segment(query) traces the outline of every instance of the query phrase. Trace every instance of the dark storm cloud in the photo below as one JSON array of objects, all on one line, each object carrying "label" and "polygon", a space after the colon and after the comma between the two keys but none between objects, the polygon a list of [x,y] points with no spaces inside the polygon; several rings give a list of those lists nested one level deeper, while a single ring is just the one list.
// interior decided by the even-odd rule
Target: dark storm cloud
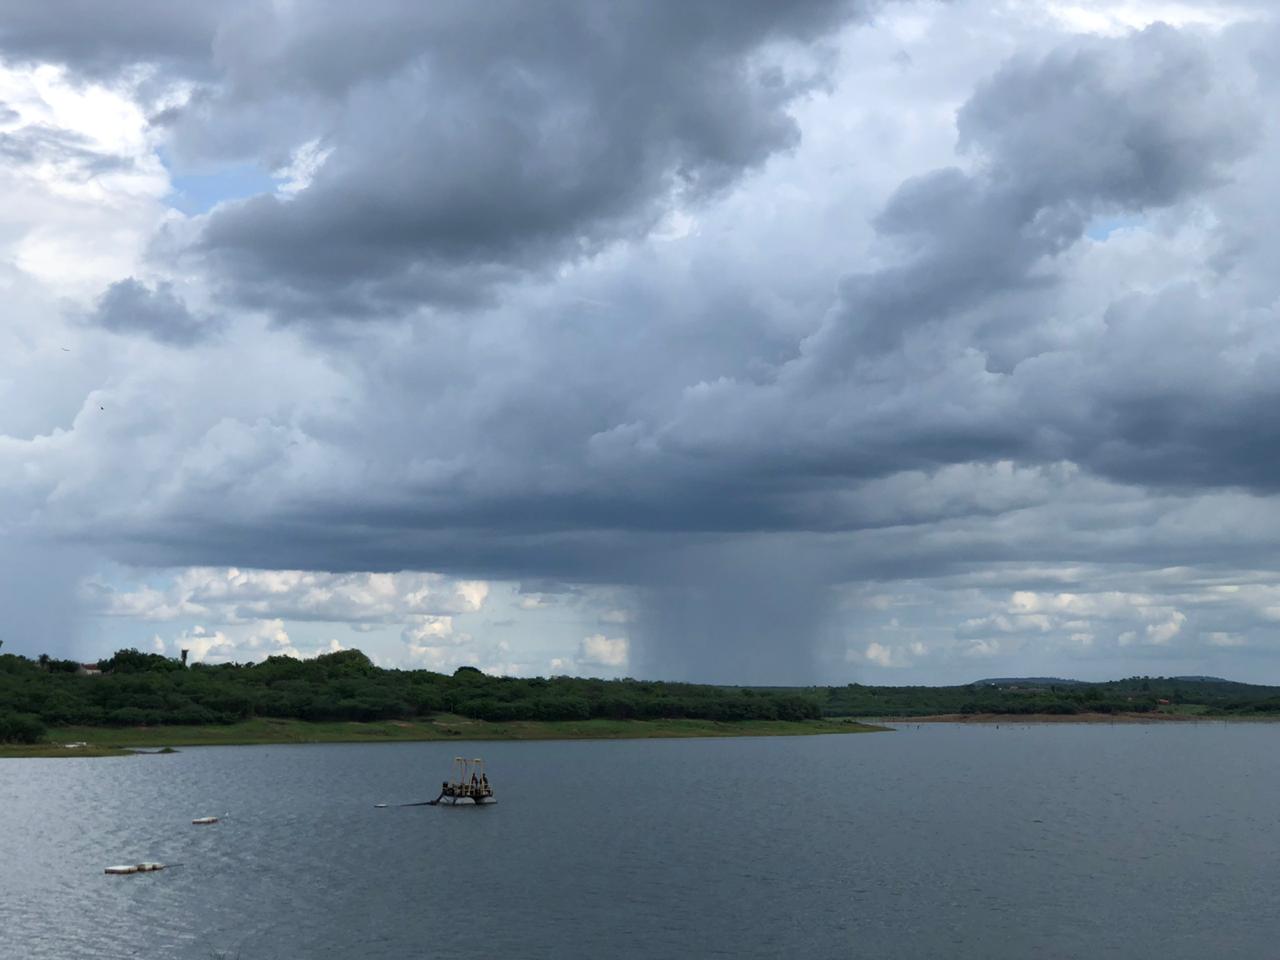
[{"label": "dark storm cloud", "polygon": [[[732,317],[594,317],[590,325],[560,311],[478,314],[475,326],[442,321],[384,354],[375,342],[355,342],[346,361],[358,372],[364,393],[350,424],[312,425],[338,462],[357,449],[372,479],[359,490],[321,488],[272,508],[291,533],[271,539],[271,564],[296,565],[323,554],[326,567],[438,566],[522,576],[660,578],[664,551],[693,538],[804,531],[823,535],[964,517],[993,517],[1055,495],[1050,482],[1022,494],[1019,479],[978,473],[947,479],[949,466],[1009,459],[1031,465],[1072,459],[1129,482],[1235,483],[1268,467],[1266,455],[1248,450],[1260,427],[1230,428],[1267,387],[1269,362],[1254,363],[1241,408],[1234,396],[1209,403],[1195,370],[1230,354],[1194,292],[1137,293],[1111,307],[1104,325],[1068,350],[1031,348],[994,372],[980,347],[995,349],[1008,332],[987,328],[987,318],[1012,303],[1033,326],[1056,309],[1053,258],[1078,242],[1092,212],[1165,206],[1216,184],[1251,143],[1251,116],[1216,72],[1205,41],[1155,28],[1122,40],[1072,42],[1038,60],[1014,60],[983,84],[960,111],[960,141],[974,154],[974,170],[946,169],[912,179],[894,193],[876,223],[903,263],[850,279],[836,309],[790,362],[751,377],[752,350],[733,355],[721,343],[751,333]],[[672,340],[690,321],[707,325],[706,340]],[[1173,329],[1197,332],[1186,352],[1164,343]],[[432,467],[406,465],[406,451],[430,451]],[[323,516],[322,549],[300,531]],[[245,534],[256,539],[266,518],[254,518]],[[188,517],[200,504],[174,503]],[[292,472],[286,452],[277,469]]]},{"label": "dark storm cloud", "polygon": [[[850,277],[834,310],[781,366],[758,360],[778,349],[734,314],[685,312],[681,296],[655,305],[629,293],[622,310],[585,316],[557,304],[481,310],[468,324],[445,318],[416,327],[408,340],[356,339],[336,358],[361,386],[343,418],[306,420],[316,459],[295,465],[293,447],[264,458],[254,483],[288,492],[304,476],[309,486],[278,502],[245,491],[230,514],[215,505],[217,535],[187,535],[181,525],[138,537],[171,562],[234,562],[237,535],[257,544],[268,525],[280,524],[260,561],[341,569],[439,565],[525,577],[652,580],[663,576],[663,551],[750,532],[830,534],[1002,514],[1054,494],[1052,483],[1022,495],[1017,478],[976,474],[948,480],[948,467],[1008,459],[1031,465],[1072,459],[1129,481],[1182,475],[1230,484],[1249,471],[1204,469],[1205,455],[1246,440],[1221,426],[1234,409],[1221,401],[1198,419],[1182,415],[1201,394],[1191,371],[1230,354],[1190,295],[1135,293],[1068,349],[1008,348],[1009,331],[988,325],[993,314],[1016,309],[1030,327],[1054,321],[1056,259],[1077,244],[1094,213],[1165,208],[1216,185],[1252,144],[1252,115],[1217,67],[1207,40],[1158,27],[1122,39],[1073,41],[1041,58],[1012,60],[978,88],[959,113],[960,142],[973,158],[972,169],[943,169],[911,179],[892,195],[876,221],[890,266]],[[370,108],[367,149],[342,162],[340,146],[314,185],[289,202],[265,199],[219,209],[210,219],[203,241],[225,251],[233,235],[256,263],[230,275],[243,293],[253,270],[301,310],[329,296],[348,309],[414,287],[403,271],[427,277],[424,249],[459,258],[440,274],[458,283],[479,250],[514,265],[532,236],[580,234],[593,217],[625,216],[582,184],[667,169],[675,156],[692,165],[692,183],[726,156],[736,168],[794,135],[778,100],[748,124],[780,122],[781,139],[751,136],[727,153],[693,119],[713,106],[691,87],[685,107],[667,104],[668,80],[641,87],[626,123],[602,115],[623,77],[650,78],[623,49],[607,65],[594,47],[625,37],[677,70],[677,53],[655,52],[666,14],[628,15],[566,26],[591,69],[620,71],[613,85],[577,91],[556,32],[517,44],[488,21],[493,71],[462,77],[480,42],[463,30],[422,71],[451,78],[438,86],[448,116],[451,92],[480,109],[462,134],[423,109],[398,126]],[[433,168],[415,166],[416,152],[375,151],[379,138],[417,135],[415,122],[442,138],[478,136],[444,164],[462,191],[461,206],[479,215],[495,190],[501,206],[539,206],[536,218],[481,221],[455,238],[417,232],[456,199]],[[544,120],[551,104],[569,104],[564,134],[598,131],[603,148],[644,154],[633,127],[655,140],[662,162],[590,171],[554,137],[525,157],[482,150],[493,130]],[[813,8],[781,25],[768,6],[723,29],[711,14],[669,41],[682,57],[703,42],[710,64],[738,65],[748,46],[776,33],[812,31],[833,14]],[[316,44],[343,25],[341,20],[277,45],[292,86],[346,96],[321,84]],[[234,468],[205,460],[188,496],[149,505],[169,521],[206,515],[198,490],[240,488]],[[1196,350],[1163,349],[1164,332],[1175,327],[1200,332]],[[536,77],[555,87],[558,97],[533,97],[524,116],[512,107]],[[716,290],[741,281],[710,276],[689,296],[716,302]],[[252,56],[227,89],[257,95]],[[516,79],[481,97],[475,85],[489,75]],[[670,137],[673,108],[698,131]],[[559,200],[521,198],[539,181]],[[328,279],[302,277],[328,255]],[[116,296],[149,301],[130,281]],[[988,365],[997,348],[1009,354],[1001,370]],[[263,510],[235,527],[245,503]],[[918,476],[921,497],[898,497]],[[972,485],[992,484],[997,493],[985,499]],[[1267,383],[1265,363],[1250,383]]]},{"label": "dark storm cloud", "polygon": [[87,76],[108,76],[139,63],[168,63],[186,70],[194,69],[209,58],[219,22],[229,21],[245,4],[237,0],[215,3],[180,3],[169,0],[132,0],[126,3],[103,3],[96,0],[65,0],[57,3],[23,3],[7,5],[0,20],[0,57],[17,62],[57,62]]},{"label": "dark storm cloud", "polygon": [[819,78],[811,69],[789,70],[760,56],[769,44],[812,40],[839,25],[856,7],[846,0],[810,0],[792,4],[704,2],[669,4],[518,3],[375,6],[375,14],[340,3],[319,19],[309,7],[280,9],[219,50],[225,79],[175,120],[177,149],[217,151],[241,135],[245,113],[258,110],[264,128],[277,117],[291,144],[271,130],[262,135],[277,164],[302,141],[316,139],[329,154],[310,187],[291,199],[262,196],[213,211],[199,242],[236,300],[289,317],[385,315],[428,303],[454,304],[482,299],[493,283],[598,251],[613,239],[644,235],[672,203],[702,200],[798,140],[798,129],[785,107]]},{"label": "dark storm cloud", "polygon": [[212,335],[218,327],[212,320],[194,315],[174,292],[172,283],[162,281],[152,289],[132,277],[113,283],[102,295],[88,321],[116,333],[142,334],[158,341],[177,346],[190,346]]},{"label": "dark storm cloud", "polygon": [[1070,44],[1038,60],[1017,58],[1006,65],[976,91],[958,113],[959,147],[975,157],[976,170],[944,169],[905,182],[875,220],[881,236],[907,250],[904,264],[875,273],[855,275],[845,282],[843,311],[812,350],[817,365],[845,365],[850,352],[887,350],[914,326],[948,320],[996,295],[1050,280],[1052,258],[1081,239],[1091,218],[1100,213],[1131,213],[1169,205],[1222,179],[1228,162],[1239,159],[1254,142],[1256,114],[1222,75],[1202,40],[1158,24],[1121,42],[1093,40]]},{"label": "dark storm cloud", "polygon": [[[826,77],[817,48],[858,9],[845,4],[385,4],[260,6],[218,24],[205,65],[170,54],[164,67],[198,79],[192,99],[166,113],[162,137],[176,164],[250,163],[269,170],[324,156],[305,189],[223,204],[202,218],[176,218],[152,255],[176,257],[232,304],[261,308],[288,327],[237,314],[218,342],[162,353],[187,393],[175,401],[140,374],[103,389],[112,417],[80,418],[75,451],[62,433],[42,442],[53,467],[23,473],[34,501],[47,476],[119,477],[118,485],[62,483],[43,514],[49,527],[131,562],[348,570],[422,569],[523,581],[531,594],[589,582],[637,587],[634,658],[639,672],[727,679],[805,679],[812,644],[832,618],[834,584],[977,574],[1007,564],[1266,566],[1279,538],[1265,493],[1276,489],[1280,355],[1274,274],[1273,135],[1253,83],[1249,37],[1157,27],[1112,39],[1075,38],[1010,60],[956,99],[956,147],[877,184],[853,228],[825,209],[832,151],[781,159],[813,129],[832,138],[857,97],[896,117],[895,93],[846,85],[830,103],[802,98]],[[105,328],[189,345],[207,333],[170,288],[123,280],[105,293],[94,318]],[[654,229],[674,209],[706,221],[673,242]],[[783,241],[768,234],[794,197],[816,197]],[[1105,243],[1090,238],[1101,219],[1137,225]],[[994,589],[1043,587],[1031,574],[1010,573]],[[983,643],[989,621],[975,614],[962,635]],[[867,138],[849,146],[854,161],[881,146]],[[842,265],[807,273],[816,251]],[[221,377],[191,375],[208,361]]]}]

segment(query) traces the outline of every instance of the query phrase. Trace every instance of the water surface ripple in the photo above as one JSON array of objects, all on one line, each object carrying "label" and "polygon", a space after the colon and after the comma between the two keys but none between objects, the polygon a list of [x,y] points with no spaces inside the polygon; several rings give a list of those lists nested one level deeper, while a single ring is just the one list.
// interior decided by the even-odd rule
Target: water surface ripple
[{"label": "water surface ripple", "polygon": [[[94,760],[0,760],[0,956],[39,960],[127,957],[358,960],[448,955],[454,958],[818,958],[1185,958],[1277,956],[1280,817],[1280,726],[1235,724],[936,726],[882,735],[723,740],[278,746],[188,749],[173,755]],[[485,755],[501,802],[488,809],[373,808],[375,802],[430,798],[457,751]],[[180,865],[154,875],[107,877],[104,866],[150,859]],[[192,827],[194,816],[226,814],[225,823]]]}]

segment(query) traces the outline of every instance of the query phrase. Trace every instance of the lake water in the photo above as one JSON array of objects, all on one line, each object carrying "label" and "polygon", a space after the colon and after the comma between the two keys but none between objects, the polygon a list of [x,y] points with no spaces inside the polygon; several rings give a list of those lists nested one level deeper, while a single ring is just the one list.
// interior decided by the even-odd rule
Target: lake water
[{"label": "lake water", "polygon": [[[1000,726],[926,725],[889,734],[765,739],[527,743],[331,745],[187,749],[174,755],[100,759],[0,761],[0,957],[33,960],[142,957],[307,960],[385,958],[807,958],[1145,958],[1276,957],[1280,950],[1280,725],[1208,724]],[[488,808],[374,808],[374,802],[431,799],[458,751],[485,756],[500,803]],[[146,860],[182,864],[156,874],[109,877],[104,866]],[[225,823],[197,828],[192,817],[224,814]]]}]

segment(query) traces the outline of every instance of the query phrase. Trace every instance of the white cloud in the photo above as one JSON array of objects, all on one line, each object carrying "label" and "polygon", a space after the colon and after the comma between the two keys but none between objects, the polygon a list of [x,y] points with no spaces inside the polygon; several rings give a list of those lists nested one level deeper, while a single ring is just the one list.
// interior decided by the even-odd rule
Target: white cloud
[{"label": "white cloud", "polygon": [[281,620],[274,619],[229,626],[224,629],[210,629],[202,625],[194,626],[166,639],[157,634],[152,639],[152,646],[157,652],[177,658],[184,648],[189,651],[188,662],[214,663],[259,661],[275,655],[304,659],[342,650],[343,646],[335,638],[314,647],[300,648],[294,644]]},{"label": "white cloud", "polygon": [[862,651],[850,650],[845,658],[851,661],[861,660],[883,668],[904,668],[910,666],[929,652],[928,645],[918,640],[914,640],[898,645],[873,641],[868,643]]},{"label": "white cloud", "polygon": [[602,634],[593,634],[583,639],[579,645],[578,658],[583,665],[616,668],[623,667],[628,663],[629,651],[629,642],[627,638],[609,638]]},{"label": "white cloud", "polygon": [[1208,641],[1211,646],[1227,648],[1241,647],[1249,645],[1247,639],[1240,635],[1227,632],[1216,631],[1208,634]]},{"label": "white cloud", "polygon": [[626,668],[630,661],[630,642],[627,637],[610,638],[603,634],[598,633],[585,636],[578,644],[574,654],[549,658],[548,662],[549,672],[553,675],[617,675]]},{"label": "white cloud", "polygon": [[130,96],[130,90],[80,82],[56,66],[20,67],[0,63],[0,103],[18,115],[6,123],[6,136],[14,146],[0,163],[0,189],[7,199],[0,219],[0,254],[58,293],[88,300],[109,283],[131,273],[153,232],[169,216],[162,201],[169,189],[169,178],[156,153],[156,140],[142,108]]},{"label": "white cloud", "polygon": [[309,186],[317,173],[332,153],[332,148],[323,147],[319,138],[314,138],[299,146],[294,152],[289,163],[272,174],[284,180],[277,189],[277,193],[287,198],[291,198]]},{"label": "white cloud", "polygon": [[1060,639],[1067,645],[1082,648],[1093,647],[1099,627],[1133,624],[1132,628],[1117,631],[1117,644],[1126,647],[1136,642],[1140,630],[1146,645],[1165,646],[1180,634],[1187,619],[1186,615],[1171,604],[1170,599],[1149,593],[1106,590],[1090,593],[1074,592],[1045,593],[1024,590],[1012,592],[1005,611],[965,620],[956,629],[959,637],[982,637],[995,633],[1013,635],[1035,633],[1048,635],[1050,643]]},{"label": "white cloud", "polygon": [[872,642],[867,645],[864,654],[867,660],[881,667],[889,667],[893,665],[893,654],[891,649],[877,642]]},{"label": "white cloud", "polygon": [[1002,646],[999,640],[993,639],[989,640],[977,640],[969,641],[961,647],[961,655],[968,657],[983,658],[992,657],[1002,652]]},{"label": "white cloud", "polygon": [[453,627],[453,618],[449,616],[429,616],[416,618],[401,632],[402,640],[412,646],[454,638]]},{"label": "white cloud", "polygon": [[1148,624],[1145,629],[1148,642],[1155,645],[1166,645],[1181,632],[1182,627],[1186,620],[1185,614],[1175,610],[1170,615],[1168,619],[1158,623]]},{"label": "white cloud", "polygon": [[81,594],[99,614],[151,621],[171,620],[181,617],[201,617],[212,623],[229,624],[273,618],[358,624],[417,622],[422,618],[440,617],[481,610],[490,591],[487,582],[455,579],[432,573],[331,573],[290,570],[246,570],[238,568],[193,567],[177,571],[165,588],[145,584],[119,591],[96,578],[87,582]]},{"label": "white cloud", "polygon": [[489,675],[526,675],[533,671],[531,664],[513,658],[509,641],[480,639],[465,631],[457,631],[452,616],[426,616],[414,618],[400,633],[406,652],[404,665],[413,668],[423,668],[442,673],[451,673],[461,666],[472,666]]},{"label": "white cloud", "polygon": [[1070,30],[1116,37],[1157,23],[1223,28],[1229,24],[1257,18],[1258,10],[1245,3],[1200,2],[1195,3],[1172,0],[1091,0],[1087,3],[1051,2],[1045,6],[1049,14]]}]

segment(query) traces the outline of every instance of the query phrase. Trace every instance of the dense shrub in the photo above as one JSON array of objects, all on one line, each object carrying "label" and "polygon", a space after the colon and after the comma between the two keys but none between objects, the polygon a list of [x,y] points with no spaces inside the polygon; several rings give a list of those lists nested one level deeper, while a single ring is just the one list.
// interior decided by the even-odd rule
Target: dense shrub
[{"label": "dense shrub", "polygon": [[[31,736],[30,718],[45,725],[133,725],[229,723],[256,716],[324,721],[388,720],[451,713],[494,722],[610,719],[808,720],[822,716],[915,716],[956,713],[1013,714],[1097,712],[1144,712],[1197,703],[1212,715],[1280,714],[1280,689],[1224,682],[1139,678],[1100,684],[994,682],[948,687],[883,687],[743,688],[632,680],[606,680],[574,677],[522,678],[488,676],[473,668],[460,668],[453,674],[379,669],[360,651],[341,651],[305,661],[275,655],[260,664],[195,665],[185,670],[177,660],[125,649],[103,663],[119,670],[99,676],[76,675],[51,657],[41,661],[0,653],[0,712],[7,736]],[[14,715],[25,715],[13,734],[8,732]]]},{"label": "dense shrub", "polygon": [[33,744],[43,740],[46,732],[45,726],[38,717],[29,714],[13,713],[0,713],[0,743]]}]

